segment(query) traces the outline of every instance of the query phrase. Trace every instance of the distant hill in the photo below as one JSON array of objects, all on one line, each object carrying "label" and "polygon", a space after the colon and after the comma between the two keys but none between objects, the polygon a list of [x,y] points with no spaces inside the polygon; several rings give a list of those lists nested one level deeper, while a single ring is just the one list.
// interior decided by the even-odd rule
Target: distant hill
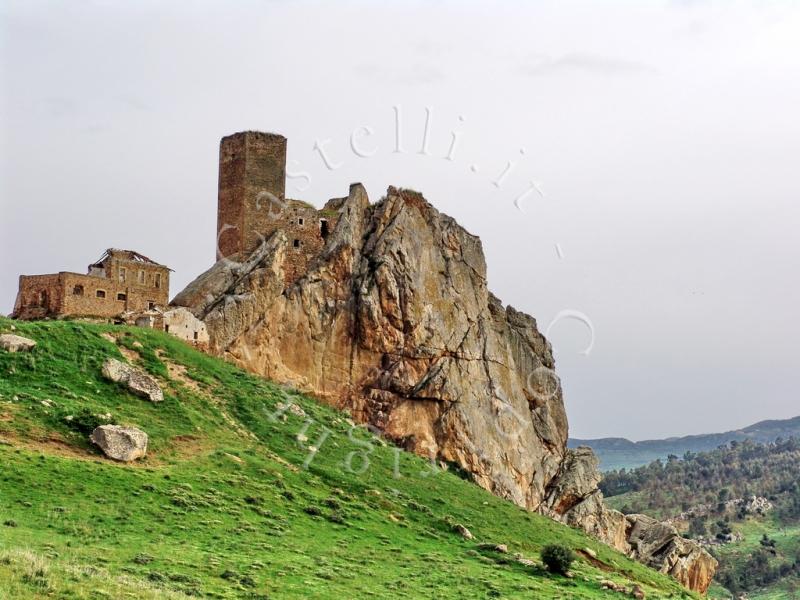
[{"label": "distant hill", "polygon": [[605,471],[623,468],[633,468],[647,464],[657,459],[666,459],[671,453],[680,457],[687,451],[698,452],[712,450],[733,440],[742,441],[748,439],[761,443],[768,443],[780,438],[800,437],[800,416],[784,420],[765,420],[741,429],[720,433],[704,434],[634,442],[624,438],[581,439],[570,438],[568,442],[569,447],[590,446],[599,457],[601,469]]}]

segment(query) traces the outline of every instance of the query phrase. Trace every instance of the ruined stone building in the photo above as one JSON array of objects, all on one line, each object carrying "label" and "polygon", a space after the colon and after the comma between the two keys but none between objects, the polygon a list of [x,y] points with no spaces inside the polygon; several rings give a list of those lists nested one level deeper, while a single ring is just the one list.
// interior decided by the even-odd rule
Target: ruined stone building
[{"label": "ruined stone building", "polygon": [[285,193],[287,139],[281,135],[251,131],[225,136],[220,142],[217,244],[217,259],[243,260],[276,230],[284,230],[290,244],[290,254],[286,268],[286,284],[291,284],[306,272],[310,261],[321,251],[329,234],[335,226],[339,209],[345,198],[330,200],[321,211],[304,201],[286,198]]},{"label": "ruined stone building", "polygon": [[99,260],[89,265],[87,274],[64,272],[42,275],[20,275],[19,288],[12,317],[20,319],[34,319],[69,316],[115,318],[124,313],[154,311],[167,306],[169,298],[169,279],[170,269],[134,251],[111,248],[107,250]]}]

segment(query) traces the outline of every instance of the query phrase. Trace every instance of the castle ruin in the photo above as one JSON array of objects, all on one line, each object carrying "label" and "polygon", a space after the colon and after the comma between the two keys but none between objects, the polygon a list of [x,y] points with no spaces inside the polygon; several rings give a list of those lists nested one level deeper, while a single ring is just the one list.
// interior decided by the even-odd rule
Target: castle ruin
[{"label": "castle ruin", "polygon": [[[331,199],[321,210],[304,201],[285,197],[287,139],[279,134],[247,131],[226,136],[220,142],[216,250],[217,260],[245,260],[266,239],[278,230],[283,231],[288,239],[288,253],[285,263],[285,283],[288,287],[307,272],[310,263],[322,250],[338,219],[340,209],[346,198]],[[169,268],[135,251],[111,248],[83,274],[62,271],[54,274],[20,276],[18,293],[12,318],[24,319],[78,317],[101,318],[164,330],[193,343],[203,344],[209,340],[203,321],[192,318],[180,307],[169,307]]]},{"label": "castle ruin", "polygon": [[40,275],[20,275],[19,288],[12,317],[20,319],[38,319],[52,317],[83,316],[114,318],[123,313],[153,311],[167,306],[169,299],[169,279],[170,269],[135,251],[109,248],[100,259],[90,265],[86,274],[68,272]]},{"label": "castle ruin", "polygon": [[321,211],[305,201],[285,198],[287,139],[279,134],[247,131],[225,136],[220,142],[217,241],[216,259],[244,260],[268,237],[277,230],[284,231],[289,241],[289,255],[286,267],[286,284],[290,285],[307,271],[309,263],[322,249],[338,218],[338,210],[344,199],[331,199]]}]

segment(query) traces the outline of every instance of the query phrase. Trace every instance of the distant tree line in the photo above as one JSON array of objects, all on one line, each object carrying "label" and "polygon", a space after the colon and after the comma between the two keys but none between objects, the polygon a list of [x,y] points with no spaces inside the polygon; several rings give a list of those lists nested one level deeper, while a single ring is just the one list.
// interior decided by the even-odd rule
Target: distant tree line
[{"label": "distant tree line", "polygon": [[715,506],[721,510],[728,499],[765,496],[774,504],[782,519],[793,520],[800,518],[800,485],[798,481],[798,467],[800,463],[800,440],[793,438],[763,445],[750,441],[733,441],[714,450],[700,453],[686,452],[682,458],[671,454],[666,461],[657,460],[647,465],[630,470],[622,469],[606,473],[600,487],[607,498],[630,492],[638,492],[631,500],[629,506],[623,507],[624,512],[655,512],[661,514],[678,513],[700,504]]},{"label": "distant tree line", "polygon": [[[774,505],[770,516],[779,526],[800,521],[800,484],[797,477],[800,464],[800,440],[793,438],[763,445],[750,441],[733,441],[714,450],[700,453],[688,452],[681,458],[673,455],[632,470],[623,469],[606,473],[600,487],[606,497],[628,494],[622,512],[631,513],[645,512],[666,517],[676,515],[703,504],[708,510],[689,519],[687,537],[730,541],[732,533],[732,523],[747,518],[744,503],[737,504],[733,510],[728,501],[736,498],[765,497]],[[757,549],[741,559],[722,559],[715,579],[733,594],[755,590],[791,576],[800,576],[800,550],[791,550],[783,555],[777,551],[775,540],[764,534]],[[797,579],[787,579],[787,586]]]}]

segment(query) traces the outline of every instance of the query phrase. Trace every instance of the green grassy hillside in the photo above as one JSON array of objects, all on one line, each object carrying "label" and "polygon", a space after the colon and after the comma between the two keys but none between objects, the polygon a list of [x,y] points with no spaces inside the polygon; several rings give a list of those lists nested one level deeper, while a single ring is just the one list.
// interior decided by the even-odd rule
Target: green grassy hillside
[{"label": "green grassy hillside", "polygon": [[[68,322],[13,323],[19,333],[39,342],[33,352],[0,355],[0,598],[614,598],[622,595],[601,589],[601,580],[641,585],[649,598],[695,598],[674,582],[575,531],[495,497],[456,475],[388,445],[338,412],[194,350],[167,335],[148,330]],[[93,427],[105,422],[138,426],[151,436],[147,457],[130,466],[109,461],[86,440]],[[101,378],[101,363],[109,356],[134,362],[161,379],[166,401],[155,405]],[[538,563],[541,546],[553,542],[597,552],[597,559],[581,553],[568,578],[547,573]],[[453,530],[456,523],[468,527],[476,538],[468,541]],[[509,553],[500,553],[481,544],[508,544]],[[13,322],[0,318],[0,332],[9,332]],[[526,565],[515,559],[515,553],[535,561]],[[285,409],[289,400],[299,408]]]}]

